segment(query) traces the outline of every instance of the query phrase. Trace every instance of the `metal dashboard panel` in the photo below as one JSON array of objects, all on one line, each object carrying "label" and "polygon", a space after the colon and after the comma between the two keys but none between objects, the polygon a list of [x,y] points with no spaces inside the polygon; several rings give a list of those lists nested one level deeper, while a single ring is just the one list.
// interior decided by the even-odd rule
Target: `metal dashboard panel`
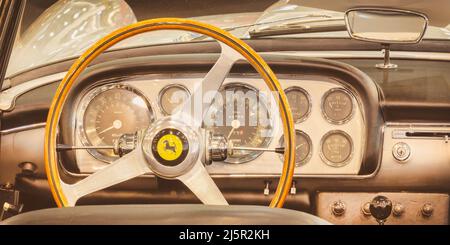
[{"label": "metal dashboard panel", "polygon": [[[296,129],[303,131],[309,135],[312,141],[312,156],[308,163],[297,168],[296,175],[356,175],[360,171],[365,147],[365,124],[363,116],[363,109],[355,95],[351,93],[354,107],[354,114],[348,122],[340,125],[330,123],[322,116],[321,106],[322,96],[331,89],[336,88],[344,88],[341,84],[337,82],[291,79],[279,79],[284,89],[293,86],[297,86],[306,90],[310,94],[312,105],[310,114],[306,120],[295,125]],[[278,176],[282,168],[282,161],[277,154],[266,152],[254,160],[246,163],[238,164],[232,164],[220,162],[214,162],[211,166],[207,166],[208,172],[213,176],[244,176],[248,175],[255,176],[261,175],[266,176]],[[333,167],[328,165],[321,159],[319,155],[321,139],[328,131],[341,130],[347,133],[352,139],[354,145],[351,159],[345,166],[339,167]],[[170,84],[179,84],[184,86],[192,93],[194,89],[202,80],[196,77],[190,77],[176,78],[172,77],[167,79],[159,78],[128,80],[123,82],[141,91],[149,101],[156,119],[163,117],[163,113],[158,103],[159,92],[166,86]],[[82,173],[94,172],[108,164],[93,158],[87,151],[77,151],[76,156],[79,168]],[[249,77],[230,77],[225,80],[224,85],[230,83],[239,83],[251,85],[263,93],[270,94],[270,92],[262,79]],[[271,141],[269,147],[273,148],[279,146],[279,140],[282,136],[282,127],[277,110],[271,113],[271,117],[274,121],[274,136]],[[77,135],[74,139],[77,146],[82,143]]]},{"label": "metal dashboard panel", "polygon": [[[382,164],[382,171],[378,173],[388,179],[398,177],[398,173],[402,173],[402,182],[406,183],[410,183],[411,186],[415,186],[419,183],[438,184],[444,184],[439,180],[445,180],[450,181],[448,177],[450,170],[450,143],[443,137],[412,137],[400,138],[396,136],[399,132],[430,132],[450,132],[450,125],[425,124],[388,123],[385,128],[385,133],[383,149]],[[395,158],[393,152],[393,147],[399,143],[404,143],[408,145],[410,149],[410,157],[405,161],[400,161]]]},{"label": "metal dashboard panel", "polygon": [[[363,207],[366,203],[371,201],[375,196],[380,195],[384,196],[390,199],[394,205],[401,205],[403,208],[403,213],[400,215],[391,214],[386,220],[385,225],[413,224],[431,225],[444,224],[448,224],[448,215],[449,197],[447,194],[429,193],[398,193],[392,192],[388,193],[344,192],[325,192],[317,194],[317,215],[334,224],[354,224],[375,225],[379,223],[370,215],[364,214]],[[338,215],[333,214],[332,205],[337,201],[343,203],[345,210],[342,214]],[[422,209],[425,204],[433,206],[433,213],[429,216],[422,215]]]}]

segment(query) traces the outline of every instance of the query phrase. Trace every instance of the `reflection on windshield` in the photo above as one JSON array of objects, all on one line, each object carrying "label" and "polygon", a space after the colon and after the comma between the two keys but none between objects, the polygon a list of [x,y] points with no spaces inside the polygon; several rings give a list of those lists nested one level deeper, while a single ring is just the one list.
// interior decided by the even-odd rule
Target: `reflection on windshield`
[{"label": "reflection on windshield", "polygon": [[[50,63],[78,56],[100,38],[119,28],[136,22],[137,20],[130,1],[130,7],[125,0],[60,0],[45,11],[24,33],[15,43],[7,72],[7,77],[28,69]],[[277,35],[281,37],[286,36],[299,38],[324,37],[349,38],[347,31],[342,27],[345,8],[339,9],[333,5],[345,5],[343,1],[280,0],[262,12],[237,13],[192,17],[191,19],[209,23],[229,31],[241,39]],[[203,36],[182,31],[170,30],[172,31],[158,31],[139,35],[128,39],[115,45],[112,49],[159,44],[205,40]],[[429,26],[423,39],[450,39],[450,29]],[[134,11],[154,13],[152,9],[144,11],[135,9]],[[166,17],[171,14],[161,12],[159,17]],[[290,30],[285,32],[281,29]],[[139,18],[146,18],[146,15]]]},{"label": "reflection on windshield", "polygon": [[50,62],[64,59],[79,54],[99,39],[116,29],[137,22],[136,18],[133,12],[126,2],[122,0],[107,1],[95,0],[63,0],[56,3],[46,10],[25,32],[14,45],[12,55],[7,74],[13,74],[19,71]]}]

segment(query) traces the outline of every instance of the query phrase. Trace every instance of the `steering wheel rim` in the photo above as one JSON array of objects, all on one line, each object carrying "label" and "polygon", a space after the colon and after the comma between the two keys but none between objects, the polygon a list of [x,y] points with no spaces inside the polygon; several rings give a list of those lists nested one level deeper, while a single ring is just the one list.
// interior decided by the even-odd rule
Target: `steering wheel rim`
[{"label": "steering wheel rim", "polygon": [[286,96],[278,80],[273,72],[264,60],[249,46],[246,43],[227,32],[217,27],[204,23],[192,20],[173,18],[161,18],[142,21],[119,29],[111,33],[95,43],[75,61],[58,87],[50,107],[45,130],[44,156],[46,172],[51,191],[54,199],[58,207],[65,207],[70,206],[62,187],[65,183],[60,178],[58,163],[57,144],[57,134],[59,122],[65,101],[74,83],[80,75],[93,60],[107,49],[117,43],[127,38],[146,32],[161,30],[181,30],[193,32],[208,36],[230,47],[245,58],[261,76],[270,90],[277,92],[279,96],[280,115],[283,126],[285,148],[283,170],[274,196],[269,206],[272,207],[282,207],[289,192],[293,177],[295,166],[295,153],[294,149],[295,141],[294,123]]}]

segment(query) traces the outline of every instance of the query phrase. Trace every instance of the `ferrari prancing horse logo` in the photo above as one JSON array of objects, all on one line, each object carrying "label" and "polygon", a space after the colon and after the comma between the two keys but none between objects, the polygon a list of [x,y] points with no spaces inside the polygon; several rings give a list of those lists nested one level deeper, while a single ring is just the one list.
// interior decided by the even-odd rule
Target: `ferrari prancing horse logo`
[{"label": "ferrari prancing horse logo", "polygon": [[158,153],[161,157],[162,158],[167,161],[172,161],[176,159],[181,155],[183,148],[183,144],[180,138],[177,136],[173,134],[168,134],[163,136],[159,139],[159,140],[157,144],[157,151]]},{"label": "ferrari prancing horse logo", "polygon": [[162,130],[156,134],[152,141],[152,147],[151,145],[153,155],[157,161],[164,165],[169,166],[175,166],[183,162],[187,155],[189,150],[189,146],[188,141],[185,135],[180,131],[176,129],[172,128],[168,128]]}]

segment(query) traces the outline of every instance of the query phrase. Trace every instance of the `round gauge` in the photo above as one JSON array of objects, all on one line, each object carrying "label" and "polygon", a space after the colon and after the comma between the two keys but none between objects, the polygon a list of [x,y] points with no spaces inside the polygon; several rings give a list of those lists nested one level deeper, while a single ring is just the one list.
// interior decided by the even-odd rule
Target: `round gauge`
[{"label": "round gauge", "polygon": [[190,96],[190,94],[187,88],[182,85],[176,84],[172,85],[169,85],[162,89],[159,95],[159,103],[162,110],[164,114],[168,115],[172,115],[181,110],[183,105],[185,101],[187,101]]},{"label": "round gauge", "polygon": [[[80,109],[78,118],[82,119],[79,128],[81,132],[80,139],[84,145],[90,146],[113,145],[115,140],[124,134],[133,133],[139,130],[147,128],[153,120],[153,112],[148,102],[143,95],[136,90],[126,85],[120,84],[114,84],[110,85],[105,85],[95,88],[84,96],[80,105]],[[88,150],[92,155],[98,159],[106,162],[110,162],[118,158],[110,149],[94,150]]]},{"label": "round gauge", "polygon": [[[307,134],[302,131],[298,130],[296,130],[296,139],[295,156],[295,160],[296,166],[300,166],[306,164],[310,159],[312,155],[312,142],[310,138]],[[279,143],[281,147],[284,147],[284,137],[281,137]],[[282,160],[284,160],[284,156],[281,154],[280,156]]]},{"label": "round gauge", "polygon": [[347,164],[351,158],[353,151],[353,145],[351,137],[346,133],[337,129],[336,131],[330,131],[322,138],[320,155],[323,161],[329,165],[335,167],[339,167],[343,166]]},{"label": "round gauge", "polygon": [[286,95],[290,106],[294,121],[297,123],[299,123],[307,119],[311,111],[311,106],[312,106],[310,97],[308,93],[303,89],[299,87],[291,87],[287,89],[286,88],[285,93]]},{"label": "round gauge", "polygon": [[332,123],[338,124],[342,124],[350,120],[352,116],[354,108],[353,107],[353,101],[350,93],[345,90],[341,88],[336,88],[330,90],[326,92],[322,100],[322,112],[325,119]]},{"label": "round gauge", "polygon": [[[204,126],[214,134],[218,134],[222,135],[235,146],[248,147],[268,147],[272,137],[273,128],[268,109],[264,102],[264,97],[260,95],[256,89],[247,85],[236,83],[225,85],[222,89],[221,89],[215,98],[208,112],[208,117],[209,124]],[[263,152],[239,150],[234,150],[232,155],[227,158],[224,162],[233,163],[242,163],[250,161],[259,156]]]}]

